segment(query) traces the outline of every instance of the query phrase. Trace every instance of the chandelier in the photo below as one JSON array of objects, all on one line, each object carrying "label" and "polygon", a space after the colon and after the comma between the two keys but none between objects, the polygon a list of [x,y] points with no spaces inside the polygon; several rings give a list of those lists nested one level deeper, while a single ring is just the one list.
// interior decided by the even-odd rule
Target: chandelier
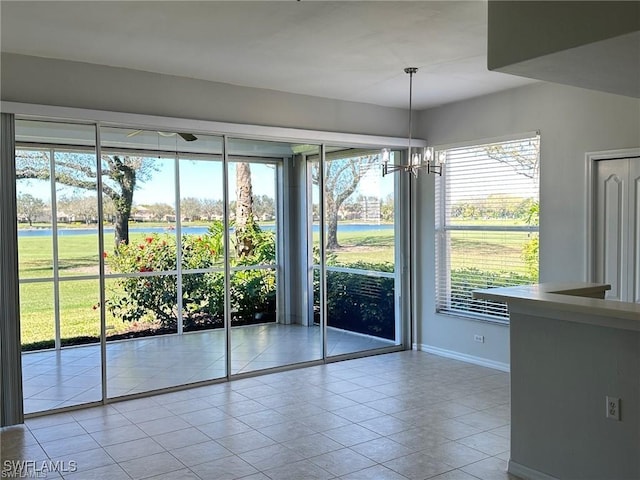
[{"label": "chandelier", "polygon": [[424,170],[429,174],[433,173],[438,175],[442,175],[446,156],[445,152],[437,152],[437,156],[433,147],[412,148],[412,88],[413,76],[419,69],[415,67],[408,67],[403,70],[410,76],[409,86],[409,114],[408,157],[409,163],[403,165],[389,164],[389,150],[383,150],[382,176],[398,171],[410,172],[417,178],[419,170]]}]

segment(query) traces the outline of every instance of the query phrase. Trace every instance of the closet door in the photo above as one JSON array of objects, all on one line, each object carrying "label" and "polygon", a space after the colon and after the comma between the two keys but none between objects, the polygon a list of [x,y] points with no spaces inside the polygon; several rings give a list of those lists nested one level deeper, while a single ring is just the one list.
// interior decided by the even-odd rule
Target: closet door
[{"label": "closet door", "polygon": [[606,296],[607,299],[640,303],[640,159],[614,159],[598,161],[596,165],[595,244],[596,249],[595,274],[594,281],[608,283],[612,286]]}]

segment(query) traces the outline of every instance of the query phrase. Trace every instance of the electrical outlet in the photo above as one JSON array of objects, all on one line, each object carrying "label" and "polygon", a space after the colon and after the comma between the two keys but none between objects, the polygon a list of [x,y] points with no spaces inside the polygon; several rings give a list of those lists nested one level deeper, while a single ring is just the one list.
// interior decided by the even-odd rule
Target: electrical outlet
[{"label": "electrical outlet", "polygon": [[481,343],[484,343],[484,336],[482,335],[474,335],[474,341]]},{"label": "electrical outlet", "polygon": [[606,396],[606,418],[617,421],[620,421],[620,398]]}]

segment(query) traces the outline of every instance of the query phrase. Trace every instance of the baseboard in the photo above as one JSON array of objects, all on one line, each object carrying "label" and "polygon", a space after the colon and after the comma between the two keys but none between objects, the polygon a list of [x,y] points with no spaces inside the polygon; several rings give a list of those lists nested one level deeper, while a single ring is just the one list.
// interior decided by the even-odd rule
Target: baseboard
[{"label": "baseboard", "polygon": [[508,363],[498,362],[475,356],[462,353],[428,345],[421,344],[417,345],[417,349],[429,353],[465,362],[506,372],[510,372],[510,366]]},{"label": "baseboard", "polygon": [[536,470],[530,468],[513,461],[514,460],[509,460],[508,465],[508,473],[512,474],[524,480],[558,480],[557,478]]}]

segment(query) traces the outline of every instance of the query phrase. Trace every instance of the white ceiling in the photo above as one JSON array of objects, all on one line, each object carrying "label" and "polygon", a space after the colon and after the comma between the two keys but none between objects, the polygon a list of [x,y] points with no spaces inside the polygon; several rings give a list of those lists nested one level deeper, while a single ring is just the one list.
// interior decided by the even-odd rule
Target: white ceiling
[{"label": "white ceiling", "polygon": [[420,68],[414,79],[413,107],[421,109],[527,84],[533,80],[486,70],[487,1],[393,1],[389,2],[259,1],[196,2],[190,1],[1,1],[0,5],[1,25],[1,50],[6,52],[115,66],[226,83],[378,105],[406,108],[408,104],[408,76],[402,70],[409,65]]}]

